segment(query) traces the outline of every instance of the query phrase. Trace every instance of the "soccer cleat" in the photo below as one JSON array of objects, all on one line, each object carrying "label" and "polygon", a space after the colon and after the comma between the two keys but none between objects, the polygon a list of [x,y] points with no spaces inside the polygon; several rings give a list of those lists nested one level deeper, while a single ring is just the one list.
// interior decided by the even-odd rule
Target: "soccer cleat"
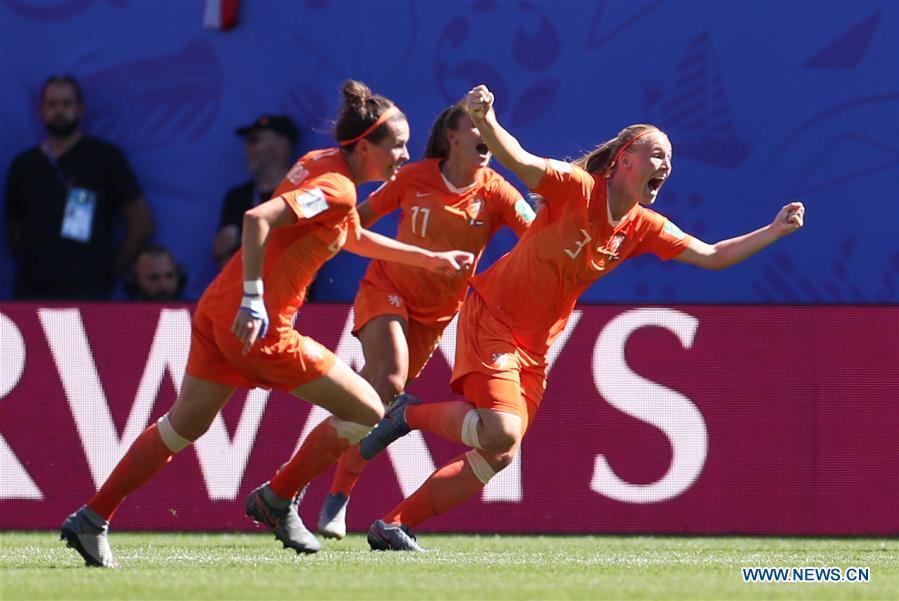
[{"label": "soccer cleat", "polygon": [[284,508],[277,508],[267,501],[263,492],[268,486],[267,482],[251,492],[246,501],[246,515],[255,521],[268,527],[285,548],[290,548],[299,553],[311,554],[317,552],[320,548],[320,543],[312,533],[307,530],[297,512],[297,506],[301,497],[302,493],[295,498]]},{"label": "soccer cleat", "polygon": [[326,496],[321,508],[317,526],[318,532],[322,534],[325,538],[336,539],[341,539],[345,537],[346,533],[346,527],[345,516],[349,498],[345,494],[338,492]]},{"label": "soccer cleat", "polygon": [[61,528],[60,540],[66,541],[67,547],[75,549],[85,561],[87,566],[109,568],[117,568],[118,564],[114,558],[108,540],[108,522],[84,505],[77,511],[67,517]]},{"label": "soccer cleat", "polygon": [[408,393],[400,393],[395,399],[384,416],[374,428],[360,443],[360,454],[365,460],[370,460],[399,438],[408,434],[411,430],[405,419],[406,406],[420,404],[420,400]]},{"label": "soccer cleat", "polygon": [[427,551],[418,544],[415,536],[407,526],[402,525],[386,524],[383,520],[377,519],[368,530],[367,539],[372,550],[381,551],[387,550],[421,552]]}]

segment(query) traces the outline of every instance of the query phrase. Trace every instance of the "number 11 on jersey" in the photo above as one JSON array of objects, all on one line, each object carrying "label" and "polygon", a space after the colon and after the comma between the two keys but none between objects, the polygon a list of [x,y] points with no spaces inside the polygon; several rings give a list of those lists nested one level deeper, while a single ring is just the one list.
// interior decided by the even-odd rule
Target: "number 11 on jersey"
[{"label": "number 11 on jersey", "polygon": [[[412,220],[411,225],[412,233],[425,238],[427,229],[430,211],[430,208],[414,206],[411,207],[412,215]],[[418,217],[420,213],[422,218],[419,228],[415,227],[418,225]]]}]

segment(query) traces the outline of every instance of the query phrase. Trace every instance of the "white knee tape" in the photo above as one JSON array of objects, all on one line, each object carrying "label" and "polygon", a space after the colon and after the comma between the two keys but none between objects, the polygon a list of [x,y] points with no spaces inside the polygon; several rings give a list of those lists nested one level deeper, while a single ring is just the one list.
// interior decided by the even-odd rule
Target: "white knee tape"
[{"label": "white knee tape", "polygon": [[354,444],[358,442],[368,434],[371,430],[372,426],[352,422],[344,421],[332,416],[331,423],[339,437],[348,440],[350,444]]},{"label": "white knee tape", "polygon": [[472,409],[464,416],[461,429],[461,440],[466,445],[478,449],[482,448],[479,442],[477,431],[477,427],[480,420],[479,415],[476,410]]},{"label": "white knee tape", "polygon": [[168,412],[157,421],[157,429],[164,444],[174,453],[179,452],[191,444],[191,441],[182,437],[176,432],[171,424]]},{"label": "white knee tape", "polygon": [[466,457],[472,470],[478,479],[485,485],[497,474],[487,461],[476,450],[472,449],[465,454]]}]

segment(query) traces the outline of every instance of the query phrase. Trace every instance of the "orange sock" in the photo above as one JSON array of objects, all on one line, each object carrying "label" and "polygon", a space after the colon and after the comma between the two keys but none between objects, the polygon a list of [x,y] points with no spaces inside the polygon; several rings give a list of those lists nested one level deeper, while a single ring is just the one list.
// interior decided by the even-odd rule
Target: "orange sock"
[{"label": "orange sock", "polygon": [[465,444],[461,437],[462,426],[465,416],[474,408],[472,404],[466,401],[449,401],[436,403],[426,403],[408,406],[405,411],[406,422],[413,428],[432,432],[444,438],[461,444]]},{"label": "orange sock", "polygon": [[359,450],[360,444],[356,443],[340,456],[337,464],[334,478],[329,493],[332,494],[341,493],[348,497],[368,463],[361,455]]},{"label": "orange sock", "polygon": [[156,422],[139,435],[104,483],[87,505],[106,520],[110,520],[118,507],[127,495],[136,490],[148,481],[171,460],[174,453],[165,444],[159,434]]},{"label": "orange sock", "polygon": [[478,493],[485,485],[475,475],[465,455],[459,455],[435,471],[421,487],[382,518],[384,522],[394,524],[399,523],[412,527],[433,516],[441,514]]},{"label": "orange sock", "polygon": [[295,455],[285,464],[280,468],[270,482],[270,487],[274,493],[285,499],[292,499],[299,491],[303,487],[337,460],[349,447],[349,443],[347,439],[340,437],[332,423],[333,417],[324,421],[311,432]]}]

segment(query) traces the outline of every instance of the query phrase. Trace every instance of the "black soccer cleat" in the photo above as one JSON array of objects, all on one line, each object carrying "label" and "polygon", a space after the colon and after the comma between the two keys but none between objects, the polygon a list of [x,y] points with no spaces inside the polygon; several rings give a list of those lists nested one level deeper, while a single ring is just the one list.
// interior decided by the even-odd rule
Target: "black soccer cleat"
[{"label": "black soccer cleat", "polygon": [[369,461],[385,449],[397,439],[408,434],[411,430],[405,418],[406,408],[410,405],[421,404],[420,400],[408,393],[400,393],[395,399],[384,416],[374,428],[360,443],[360,455]]},{"label": "black soccer cleat", "polygon": [[407,526],[402,525],[386,524],[383,520],[377,519],[368,530],[367,537],[371,550],[382,551],[386,550],[420,552],[426,552],[426,550],[418,544],[415,536]]}]

